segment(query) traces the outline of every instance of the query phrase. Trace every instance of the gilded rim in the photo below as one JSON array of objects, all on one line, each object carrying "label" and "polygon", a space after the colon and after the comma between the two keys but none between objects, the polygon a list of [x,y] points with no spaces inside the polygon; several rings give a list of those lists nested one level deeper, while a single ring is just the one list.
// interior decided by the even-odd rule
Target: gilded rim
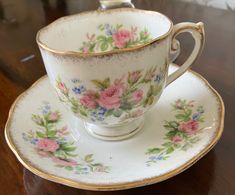
[{"label": "gilded rim", "polygon": [[193,74],[204,83],[209,90],[213,93],[219,105],[218,113],[219,115],[219,124],[213,139],[204,149],[195,156],[185,163],[177,168],[162,175],[137,181],[132,182],[112,184],[109,185],[105,184],[106,185],[99,184],[101,185],[94,184],[84,183],[49,174],[40,169],[36,168],[20,155],[20,153],[14,144],[11,137],[9,128],[11,121],[11,117],[17,105],[17,102],[27,94],[27,92],[43,80],[47,76],[44,76],[38,80],[28,89],[20,95],[17,98],[11,107],[9,112],[8,119],[5,126],[5,136],[7,143],[17,158],[23,165],[26,168],[35,174],[43,178],[54,182],[81,189],[103,191],[116,190],[131,189],[129,188],[139,187],[156,183],[163,181],[176,175],[182,172],[193,165],[211,150],[216,144],[220,138],[222,134],[224,125],[224,116],[225,110],[223,101],[221,97],[215,89],[210,85],[208,81],[199,74],[191,70],[188,71]]},{"label": "gilded rim", "polygon": [[[116,8],[118,9],[103,10],[105,11],[101,10],[88,11],[77,14],[62,17],[49,24],[38,31],[36,36],[36,40],[39,47],[49,52],[51,52],[55,54],[66,55],[80,57],[92,57],[110,55],[120,53],[135,51],[139,50],[162,40],[166,39],[172,32],[173,28],[173,24],[171,20],[165,15],[161,13],[154,11],[144,10],[132,8]],[[47,29],[59,22],[68,18],[75,16],[87,15],[93,13],[95,13],[100,14],[105,12],[106,13],[121,12],[119,11],[139,12],[154,15],[152,14],[164,16],[170,23],[170,27],[166,33],[154,39],[148,43],[137,46],[130,48],[125,48],[112,51],[101,52],[93,53],[85,53],[73,51],[63,51],[51,48],[44,43],[40,40],[40,34],[42,31]]]}]

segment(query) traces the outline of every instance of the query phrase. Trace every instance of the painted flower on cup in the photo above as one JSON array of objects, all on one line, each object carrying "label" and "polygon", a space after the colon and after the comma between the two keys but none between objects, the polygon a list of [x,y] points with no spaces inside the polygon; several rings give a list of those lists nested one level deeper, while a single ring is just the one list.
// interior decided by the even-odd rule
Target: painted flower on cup
[{"label": "painted flower on cup", "polygon": [[144,93],[142,89],[140,89],[136,90],[132,95],[133,99],[133,101],[136,103],[140,102],[143,98],[143,93]]},{"label": "painted flower on cup", "polygon": [[100,93],[100,96],[98,100],[97,101],[100,106],[105,108],[108,109],[112,109],[119,108],[121,104],[121,102],[120,98],[122,95],[122,90],[121,86],[115,85],[111,86],[110,86]]},{"label": "painted flower on cup", "polygon": [[90,93],[87,93],[83,95],[80,99],[80,101],[81,105],[82,105],[87,108],[90,109],[95,109],[97,107],[97,103],[95,97],[96,99],[95,95],[94,95]]},{"label": "painted flower on cup", "polygon": [[146,155],[149,155],[148,161],[146,163],[149,167],[152,163],[156,163],[160,160],[164,160],[170,157],[171,153],[172,153],[176,150],[180,150],[185,151],[187,150],[200,140],[200,137],[197,135],[204,129],[199,127],[204,121],[204,116],[203,118],[204,111],[203,107],[199,105],[196,109],[192,109],[196,106],[194,101],[189,101],[178,99],[172,106],[175,113],[175,120],[169,121],[165,121],[164,127],[167,131],[165,138],[166,142],[162,144],[158,147],[150,148],[147,150]]},{"label": "painted flower on cup", "polygon": [[103,51],[107,51],[125,48],[130,48],[132,47],[150,42],[152,39],[150,36],[150,34],[146,28],[142,30],[138,30],[138,28],[133,26],[130,28],[124,28],[124,26],[120,24],[114,25],[106,24],[102,24],[98,26],[98,30],[100,31],[100,34],[92,34],[88,33],[86,34],[86,38],[87,40],[83,42],[83,43],[79,50],[84,53],[90,53]]},{"label": "painted flower on cup", "polygon": [[68,95],[69,90],[68,89],[65,84],[66,83],[61,82],[57,82],[57,87],[60,91],[62,94],[67,95]]},{"label": "painted flower on cup", "polygon": [[[146,70],[137,70],[129,72],[125,75],[121,76],[121,78],[114,79],[112,82],[110,78],[106,78],[103,80],[92,80],[91,82],[95,89],[88,89],[82,85],[83,90],[79,90],[79,95],[77,90],[71,90],[74,94],[72,95],[68,93],[65,97],[62,91],[62,96],[61,101],[68,103],[71,107],[72,111],[77,114],[78,113],[84,117],[86,117],[95,122],[97,121],[105,123],[104,119],[111,116],[115,117],[119,117],[126,113],[130,113],[131,110],[135,110],[142,106],[142,107],[146,107],[152,105],[156,96],[159,95],[162,89],[162,83],[154,83],[154,75],[157,75],[157,65]],[[59,76],[56,83],[62,83],[61,79]],[[63,86],[67,89],[69,88],[66,85]],[[79,83],[83,82],[78,79]],[[60,93],[60,89],[56,90]],[[58,84],[54,85],[58,87]]]},{"label": "painted flower on cup", "polygon": [[137,82],[141,77],[141,71],[137,70],[139,71],[134,71],[130,73],[129,71],[128,75],[128,83],[133,84]]},{"label": "painted flower on cup", "polygon": [[78,174],[88,174],[94,172],[109,172],[109,167],[105,166],[101,163],[96,163],[93,158],[93,154],[88,154],[83,157],[79,156],[82,160],[73,159],[77,156],[76,150],[77,152],[77,147],[73,141],[68,141],[66,137],[68,134],[68,129],[67,125],[63,125],[62,127],[58,127],[58,123],[62,117],[59,111],[51,111],[51,107],[48,107],[48,103],[47,105],[43,104],[45,105],[41,107],[42,111],[47,106],[48,111],[47,113],[41,112],[44,114],[33,114],[32,117],[33,122],[36,124],[35,131],[31,130],[27,133],[22,134],[24,140],[32,144],[34,148],[36,153],[42,157],[51,159],[54,164],[58,167],[64,168],[69,171],[74,171]]},{"label": "painted flower on cup", "polygon": [[115,46],[120,49],[121,48],[123,48],[127,46],[128,42],[130,42],[133,38],[133,33],[132,35],[131,31],[125,30],[118,30],[118,31],[112,34],[112,36],[114,43]]}]

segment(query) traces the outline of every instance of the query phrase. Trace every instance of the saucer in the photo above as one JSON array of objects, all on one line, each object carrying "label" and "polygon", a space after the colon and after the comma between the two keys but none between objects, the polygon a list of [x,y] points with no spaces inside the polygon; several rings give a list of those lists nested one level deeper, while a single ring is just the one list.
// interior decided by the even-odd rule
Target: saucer
[{"label": "saucer", "polygon": [[[77,188],[93,190],[115,190],[126,189],[156,183],[167,179],[178,174],[191,166],[212,149],[219,139],[223,131],[224,111],[224,105],[220,96],[209,84],[203,77],[193,71],[189,71],[165,89],[159,101],[152,110],[147,113],[145,117],[145,122],[142,130],[129,139],[118,141],[103,141],[90,136],[85,129],[82,121],[73,117],[59,101],[54,93],[47,76],[42,77],[29,89],[17,98],[10,111],[8,120],[5,129],[5,135],[8,145],[22,164],[36,175],[52,181]],[[175,70],[178,66],[170,65],[170,72]]]}]

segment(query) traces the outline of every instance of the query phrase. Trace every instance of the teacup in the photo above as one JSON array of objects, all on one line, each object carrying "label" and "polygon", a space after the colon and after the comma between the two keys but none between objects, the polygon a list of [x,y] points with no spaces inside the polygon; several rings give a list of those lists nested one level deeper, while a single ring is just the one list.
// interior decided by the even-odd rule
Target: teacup
[{"label": "teacup", "polygon": [[[184,73],[193,63],[201,52],[205,39],[203,23],[180,23],[173,26],[172,21],[166,16],[158,12],[141,10],[130,8],[122,8],[103,11],[92,11],[61,18],[39,31],[37,35],[37,42],[41,52],[48,76],[59,97],[60,101],[64,103],[75,116],[83,120],[86,128],[90,134],[101,139],[108,140],[117,140],[126,138],[133,135],[140,130],[143,125],[144,117],[145,113],[158,101],[165,87]],[[171,52],[177,50],[178,44],[174,37],[183,32],[190,32],[195,41],[195,46],[191,54],[184,64],[175,72],[168,76],[168,70]]]}]

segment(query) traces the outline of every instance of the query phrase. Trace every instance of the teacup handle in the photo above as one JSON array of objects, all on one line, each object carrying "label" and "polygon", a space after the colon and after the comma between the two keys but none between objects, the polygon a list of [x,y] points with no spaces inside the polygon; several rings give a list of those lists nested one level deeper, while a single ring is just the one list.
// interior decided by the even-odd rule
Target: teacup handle
[{"label": "teacup handle", "polygon": [[180,68],[173,73],[169,75],[166,84],[166,86],[173,82],[175,80],[179,77],[186,71],[190,68],[190,67],[195,61],[199,55],[200,55],[204,45],[205,39],[204,25],[202,22],[196,23],[195,23],[186,22],[177,24],[173,27],[172,38],[171,49],[172,51],[176,51],[178,49],[179,45],[179,44],[175,38],[178,34],[186,32],[191,33],[192,37],[194,38],[195,42],[194,48],[192,52],[185,62],[182,64]]}]

